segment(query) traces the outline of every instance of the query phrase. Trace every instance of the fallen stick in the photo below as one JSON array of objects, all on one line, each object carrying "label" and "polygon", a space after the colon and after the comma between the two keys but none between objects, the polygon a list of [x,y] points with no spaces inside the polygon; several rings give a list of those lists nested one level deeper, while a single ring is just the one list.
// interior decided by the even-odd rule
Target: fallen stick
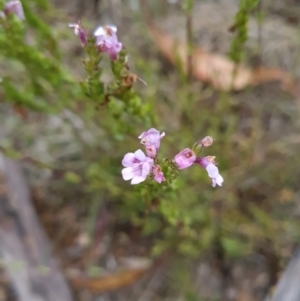
[{"label": "fallen stick", "polygon": [[2,259],[2,263],[8,274],[20,301],[71,301],[72,299],[70,290],[66,281],[58,266],[56,261],[51,253],[51,246],[44,232],[32,205],[30,194],[21,168],[19,164],[7,158],[6,159],[0,151],[0,252]]}]

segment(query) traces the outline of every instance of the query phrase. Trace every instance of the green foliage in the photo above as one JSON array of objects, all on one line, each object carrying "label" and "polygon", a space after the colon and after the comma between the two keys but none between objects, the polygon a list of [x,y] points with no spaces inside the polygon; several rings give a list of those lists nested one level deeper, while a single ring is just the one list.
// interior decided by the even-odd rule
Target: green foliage
[{"label": "green foliage", "polygon": [[240,0],[239,5],[239,9],[235,17],[234,24],[231,29],[236,33],[234,37],[231,44],[231,49],[229,55],[232,60],[237,63],[242,62],[243,58],[243,53],[244,53],[243,49],[244,45],[248,38],[248,23],[249,15],[254,8],[259,4],[259,0]]},{"label": "green foliage", "polygon": [[[24,106],[31,110],[47,113],[54,113],[59,111],[69,105],[69,101],[73,98],[76,87],[68,71],[62,67],[59,59],[57,43],[51,31],[51,28],[45,23],[25,4],[24,8],[26,15],[26,24],[20,21],[15,15],[11,14],[6,18],[1,18],[0,33],[0,42],[2,46],[0,52],[0,57],[5,58],[1,84],[6,101],[17,106]],[[32,39],[32,34],[34,37],[33,41],[28,42]],[[55,93],[55,99],[52,98]],[[58,103],[57,99],[61,100]]]}]

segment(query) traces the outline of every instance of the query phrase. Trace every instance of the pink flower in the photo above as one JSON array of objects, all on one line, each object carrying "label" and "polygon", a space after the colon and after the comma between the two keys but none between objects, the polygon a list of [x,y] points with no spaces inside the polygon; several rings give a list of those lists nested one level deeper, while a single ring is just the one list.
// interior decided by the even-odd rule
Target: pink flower
[{"label": "pink flower", "polygon": [[87,34],[80,21],[79,20],[77,24],[69,24],[70,29],[71,28],[74,28],[74,32],[79,38],[83,46],[86,45],[87,41]]},{"label": "pink flower", "polygon": [[138,149],[135,153],[127,153],[124,157],[122,161],[122,165],[125,167],[122,171],[122,176],[125,181],[130,180],[132,185],[141,183],[142,182],[146,179],[148,175],[151,171],[153,166],[153,159],[150,158],[145,155],[142,150]]},{"label": "pink flower", "polygon": [[105,26],[103,27],[99,27],[94,33],[95,38],[96,36],[96,43],[100,51],[109,54],[109,55],[112,60],[116,60],[117,58],[117,54],[121,51],[122,47],[122,43],[119,42],[116,34],[117,30],[117,28],[113,26]]},{"label": "pink flower", "polygon": [[205,168],[208,173],[208,175],[212,180],[212,186],[214,187],[217,185],[222,186],[222,184],[224,181],[223,177],[219,174],[219,170],[215,164],[214,158],[216,157],[210,156],[206,156],[208,157],[197,158],[195,161],[195,163],[200,165],[204,168]]},{"label": "pink flower", "polygon": [[147,156],[153,159],[156,158],[157,153],[157,149],[152,145],[148,145],[150,146],[146,146],[146,152]]},{"label": "pink flower", "polygon": [[144,132],[137,138],[141,139],[141,144],[145,145],[146,147],[149,146],[153,146],[158,150],[160,146],[160,142],[161,138],[165,136],[165,134],[163,131],[160,135],[160,132],[154,128],[152,128],[147,131],[148,132]]},{"label": "pink flower", "polygon": [[180,169],[184,169],[189,167],[193,164],[196,159],[196,155],[191,149],[187,148],[183,150],[174,157],[174,160],[179,170]]},{"label": "pink flower", "polygon": [[6,15],[10,14],[11,13],[16,15],[20,20],[24,20],[25,18],[24,12],[23,10],[22,3],[19,1],[15,0],[13,1],[9,1],[5,4],[4,13]]},{"label": "pink flower", "polygon": [[166,180],[164,176],[162,170],[161,172],[161,167],[158,165],[154,165],[152,171],[154,176],[154,180],[159,183],[161,183],[161,182]]}]

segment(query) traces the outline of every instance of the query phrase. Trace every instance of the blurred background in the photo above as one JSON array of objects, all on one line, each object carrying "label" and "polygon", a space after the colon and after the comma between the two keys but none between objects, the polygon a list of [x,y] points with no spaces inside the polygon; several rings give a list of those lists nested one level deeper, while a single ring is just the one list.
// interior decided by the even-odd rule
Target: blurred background
[{"label": "blurred background", "polygon": [[[4,166],[0,180],[1,254],[0,300],[157,301],[163,300],[188,301],[249,301],[272,300],[279,301],[300,300],[300,294],[292,299],[271,299],[277,283],[296,249],[300,238],[300,98],[297,78],[300,73],[299,49],[300,37],[300,2],[296,0],[251,1],[223,0],[147,0],[22,0],[25,13],[25,41],[18,40],[18,27],[8,33],[2,30],[0,34],[0,150],[3,158],[13,158],[22,169],[15,168],[11,160]],[[134,119],[129,108],[125,117],[119,112],[108,113],[117,108],[100,109],[83,95],[79,84],[86,76],[81,60],[86,56],[78,39],[67,25],[80,19],[85,28],[94,30],[100,25],[112,24],[118,26],[118,37],[128,51],[130,70],[146,82],[147,86],[137,82],[134,87],[141,99],[141,106],[146,107],[152,119]],[[125,153],[141,148],[137,136],[151,127],[167,132],[161,143],[160,155],[171,158],[181,150],[208,135],[214,137],[214,143],[204,154],[215,156],[224,181],[223,187],[213,188],[205,171],[196,167],[182,171],[172,188],[147,187],[160,190],[155,199],[149,197],[147,191],[123,181],[121,175],[121,161]],[[198,58],[184,70],[176,58],[176,51],[190,46]],[[103,68],[102,81],[108,83],[113,78],[106,58],[101,64]],[[241,70],[237,68],[234,82],[231,73],[235,68],[234,61],[242,64]],[[12,197],[13,193],[19,194],[19,203]],[[42,236],[42,242],[34,240]],[[46,293],[48,289],[56,296]],[[38,228],[41,233],[32,233]]]}]

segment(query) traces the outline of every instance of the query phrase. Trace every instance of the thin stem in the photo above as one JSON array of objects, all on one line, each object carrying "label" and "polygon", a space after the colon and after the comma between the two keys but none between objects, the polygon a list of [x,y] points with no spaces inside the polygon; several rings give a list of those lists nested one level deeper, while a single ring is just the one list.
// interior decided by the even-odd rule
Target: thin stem
[{"label": "thin stem", "polygon": [[258,33],[257,42],[258,47],[257,52],[257,66],[261,66],[262,64],[262,55],[263,47],[262,36],[263,18],[263,13],[262,0],[258,2],[257,6],[257,10],[256,17]]},{"label": "thin stem", "polygon": [[187,52],[187,82],[190,83],[192,79],[193,71],[193,61],[192,63],[193,57],[193,27],[192,12],[194,4],[194,0],[186,0],[186,32]]}]

